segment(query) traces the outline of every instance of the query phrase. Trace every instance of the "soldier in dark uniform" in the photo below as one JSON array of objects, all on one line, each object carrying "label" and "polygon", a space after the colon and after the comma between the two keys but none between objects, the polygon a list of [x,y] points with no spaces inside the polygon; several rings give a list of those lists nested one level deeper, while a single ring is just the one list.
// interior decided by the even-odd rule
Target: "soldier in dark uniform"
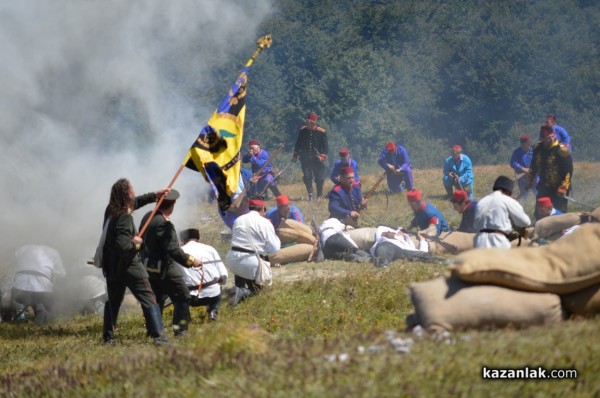
[{"label": "soldier in dark uniform", "polygon": [[[161,204],[148,226],[143,236],[144,240],[144,247],[142,253],[143,261],[150,276],[150,283],[159,304],[161,313],[167,296],[171,299],[174,307],[173,312],[173,328],[176,336],[181,336],[187,332],[187,325],[190,319],[189,303],[190,299],[190,294],[181,271],[175,262],[188,267],[201,267],[201,261],[184,252],[179,245],[177,234],[174,226],[169,217],[173,211],[176,200],[179,196],[179,192],[173,189]],[[141,225],[145,224],[152,212],[148,212],[142,219]]]},{"label": "soldier in dark uniform", "polygon": [[313,200],[313,191],[312,182],[314,177],[317,193],[317,200],[322,197],[325,178],[325,164],[328,154],[328,141],[325,129],[317,125],[317,114],[311,113],[306,121],[305,125],[301,127],[295,146],[292,160],[295,162],[300,157],[301,167],[304,175],[303,180],[308,192],[309,200]]},{"label": "soldier in dark uniform", "polygon": [[147,332],[149,336],[154,338],[154,342],[159,345],[169,343],[165,333],[159,306],[149,283],[148,274],[139,257],[138,253],[141,248],[142,239],[136,236],[137,232],[132,215],[133,210],[155,201],[170,190],[166,189],[136,197],[133,187],[127,179],[119,179],[111,188],[110,201],[105,212],[104,223],[109,220],[103,252],[102,268],[107,284],[108,300],[105,305],[104,310],[103,341],[107,344],[114,344],[114,330],[116,326],[120,306],[123,300],[126,288],[128,288],[140,303],[145,317]]},{"label": "soldier in dark uniform", "polygon": [[532,161],[529,170],[529,176],[530,186],[537,175],[541,179],[537,185],[537,198],[546,197],[550,198],[555,209],[556,209],[566,214],[568,202],[565,196],[570,193],[573,168],[571,153],[568,148],[558,142],[554,129],[550,126],[542,124],[540,132],[540,141],[534,145]]}]

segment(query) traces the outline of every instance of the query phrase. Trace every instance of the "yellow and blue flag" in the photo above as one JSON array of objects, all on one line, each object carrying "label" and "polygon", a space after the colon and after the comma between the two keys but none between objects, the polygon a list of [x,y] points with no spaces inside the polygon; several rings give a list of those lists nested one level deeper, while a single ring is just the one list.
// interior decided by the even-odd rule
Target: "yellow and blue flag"
[{"label": "yellow and blue flag", "polygon": [[241,165],[240,150],[242,144],[245,114],[245,106],[248,65],[246,65],[226,96],[210,118],[207,125],[202,129],[197,139],[191,147],[183,163],[184,167],[200,172],[215,192],[220,211],[225,212],[231,205],[231,198],[238,188]]}]

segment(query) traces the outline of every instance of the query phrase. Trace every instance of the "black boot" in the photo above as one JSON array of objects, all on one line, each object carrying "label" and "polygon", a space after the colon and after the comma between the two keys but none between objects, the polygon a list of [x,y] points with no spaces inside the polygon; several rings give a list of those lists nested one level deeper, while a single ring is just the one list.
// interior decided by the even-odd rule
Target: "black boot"
[{"label": "black boot", "polygon": [[112,307],[110,301],[106,301],[104,307],[104,311],[103,334],[103,340],[105,344],[114,344],[114,330],[116,325],[116,321],[117,315],[112,313]]},{"label": "black boot", "polygon": [[45,307],[43,303],[38,303],[35,307],[34,311],[35,313],[35,320],[34,320],[36,324],[43,324],[47,322],[48,315]]},{"label": "black boot", "polygon": [[190,320],[189,302],[174,302],[173,319],[173,325],[174,333],[176,337],[180,337],[186,334],[188,329],[188,324]]},{"label": "black boot", "polygon": [[244,300],[254,294],[251,289],[245,288],[236,287],[235,290],[235,294],[230,298],[229,305],[233,307],[237,305]]},{"label": "black boot", "polygon": [[142,307],[143,312],[146,322],[146,326],[150,337],[154,338],[154,343],[157,345],[171,345],[166,335],[162,318],[160,312],[160,308],[158,304],[154,304],[147,308]]}]

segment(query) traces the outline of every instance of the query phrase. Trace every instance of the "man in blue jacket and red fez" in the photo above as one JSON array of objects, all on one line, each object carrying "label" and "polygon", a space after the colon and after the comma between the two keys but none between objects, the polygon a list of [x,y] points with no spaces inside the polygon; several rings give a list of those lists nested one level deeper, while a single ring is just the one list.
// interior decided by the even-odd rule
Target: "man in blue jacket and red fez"
[{"label": "man in blue jacket and red fez", "polygon": [[462,216],[461,222],[457,230],[460,232],[473,233],[477,232],[474,227],[474,219],[476,210],[477,202],[475,201],[471,201],[467,192],[462,190],[456,190],[453,195],[451,200],[454,210],[463,215]]},{"label": "man in blue jacket and red fez", "polygon": [[269,219],[273,225],[275,229],[278,229],[282,221],[282,220],[291,219],[299,222],[304,223],[303,216],[299,208],[291,204],[288,196],[284,194],[276,197],[277,206],[270,209],[266,212],[265,217]]},{"label": "man in blue jacket and red fez", "polygon": [[417,189],[413,189],[407,192],[407,200],[409,205],[414,212],[414,216],[408,229],[418,228],[420,231],[424,231],[428,235],[435,236],[439,236],[441,232],[450,232],[451,230],[445,218],[441,214],[437,208],[423,200],[421,192]]},{"label": "man in blue jacket and red fez", "polygon": [[459,144],[452,147],[452,152],[451,156],[447,157],[444,162],[443,175],[443,183],[449,199],[452,198],[453,192],[456,189],[460,189],[468,192],[470,200],[474,200],[474,177],[471,159],[466,155],[462,153],[462,148]]},{"label": "man in blue jacket and red fez", "polygon": [[358,172],[358,165],[355,160],[350,158],[350,151],[346,148],[342,148],[339,152],[340,159],[335,162],[330,178],[334,184],[338,184],[338,179],[340,170],[344,167],[352,167],[354,171],[354,181],[360,185],[360,178]]},{"label": "man in blue jacket and red fez", "polygon": [[411,190],[413,186],[412,168],[408,154],[405,148],[392,142],[388,142],[378,158],[378,164],[386,171],[388,187],[391,193],[403,192],[404,188]]},{"label": "man in blue jacket and red fez", "polygon": [[358,226],[359,222],[359,212],[366,208],[368,200],[362,198],[360,186],[354,182],[354,172],[351,166],[340,169],[339,182],[328,194],[329,200],[329,206],[330,218],[336,218],[346,225]]},{"label": "man in blue jacket and red fez", "polygon": [[258,140],[251,140],[249,143],[249,152],[243,155],[242,160],[243,163],[251,163],[251,168],[254,175],[250,179],[250,187],[248,191],[250,195],[263,195],[266,190],[267,185],[274,195],[278,196],[281,194],[276,185],[276,182],[273,176],[272,167],[269,163],[258,175],[257,172],[265,163],[269,162],[269,155],[267,151],[261,148]]}]

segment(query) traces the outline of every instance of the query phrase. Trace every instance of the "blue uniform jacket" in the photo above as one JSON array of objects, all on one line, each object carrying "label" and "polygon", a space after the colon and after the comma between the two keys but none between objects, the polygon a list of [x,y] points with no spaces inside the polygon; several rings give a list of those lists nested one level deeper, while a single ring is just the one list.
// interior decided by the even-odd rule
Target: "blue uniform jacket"
[{"label": "blue uniform jacket", "polygon": [[462,219],[457,231],[462,232],[472,233],[476,232],[474,226],[474,221],[477,204],[477,201],[471,201],[468,207],[462,215]]},{"label": "blue uniform jacket", "polygon": [[411,222],[410,227],[411,228],[417,227],[424,230],[428,228],[431,223],[436,223],[437,235],[439,236],[441,232],[447,232],[451,231],[451,230],[446,220],[442,215],[437,208],[426,202],[426,204],[424,208],[418,211],[414,212],[414,216]]},{"label": "blue uniform jacket", "polygon": [[355,175],[354,180],[355,182],[360,183],[360,178],[358,172],[358,165],[356,161],[352,159],[348,159],[350,164],[339,159],[335,162],[330,178],[334,184],[338,184],[338,180],[339,172],[341,168],[349,166],[353,168],[354,174]]},{"label": "blue uniform jacket", "polygon": [[360,211],[360,205],[363,199],[360,187],[358,184],[354,183],[348,191],[344,190],[341,185],[337,185],[328,193],[329,203],[328,209],[331,217],[341,220],[350,215],[351,211]]},{"label": "blue uniform jacket", "polygon": [[[281,217],[279,216],[278,207],[274,207],[269,209],[265,215],[265,217],[269,219],[273,225],[275,229],[279,228],[281,221]],[[288,216],[287,214],[287,219],[292,219],[304,223],[303,215],[300,210],[295,205],[290,205],[290,210]]]},{"label": "blue uniform jacket", "polygon": [[472,163],[470,159],[467,155],[461,154],[458,162],[454,162],[452,156],[445,159],[444,166],[444,176],[447,177],[451,171],[457,174],[462,185],[470,185],[473,183],[474,179],[472,167]]},{"label": "blue uniform jacket", "polygon": [[533,147],[532,145],[526,153],[519,145],[513,152],[510,161],[510,166],[514,169],[515,173],[520,173],[524,172],[522,168],[529,168],[530,166],[533,154]]},{"label": "blue uniform jacket", "polygon": [[406,172],[410,171],[411,167],[410,160],[408,154],[406,150],[403,146],[396,145],[396,151],[391,153],[384,148],[381,153],[378,159],[378,164],[385,170],[387,170],[387,163],[392,164],[396,168],[400,168]]},{"label": "blue uniform jacket", "polygon": [[[251,162],[251,168],[254,175],[265,163],[269,161],[269,155],[267,151],[262,149],[257,155],[253,155],[249,153],[244,154],[242,158],[242,162],[245,163]],[[263,177],[271,172],[272,167],[270,164],[266,166],[258,177],[261,178]]]}]

